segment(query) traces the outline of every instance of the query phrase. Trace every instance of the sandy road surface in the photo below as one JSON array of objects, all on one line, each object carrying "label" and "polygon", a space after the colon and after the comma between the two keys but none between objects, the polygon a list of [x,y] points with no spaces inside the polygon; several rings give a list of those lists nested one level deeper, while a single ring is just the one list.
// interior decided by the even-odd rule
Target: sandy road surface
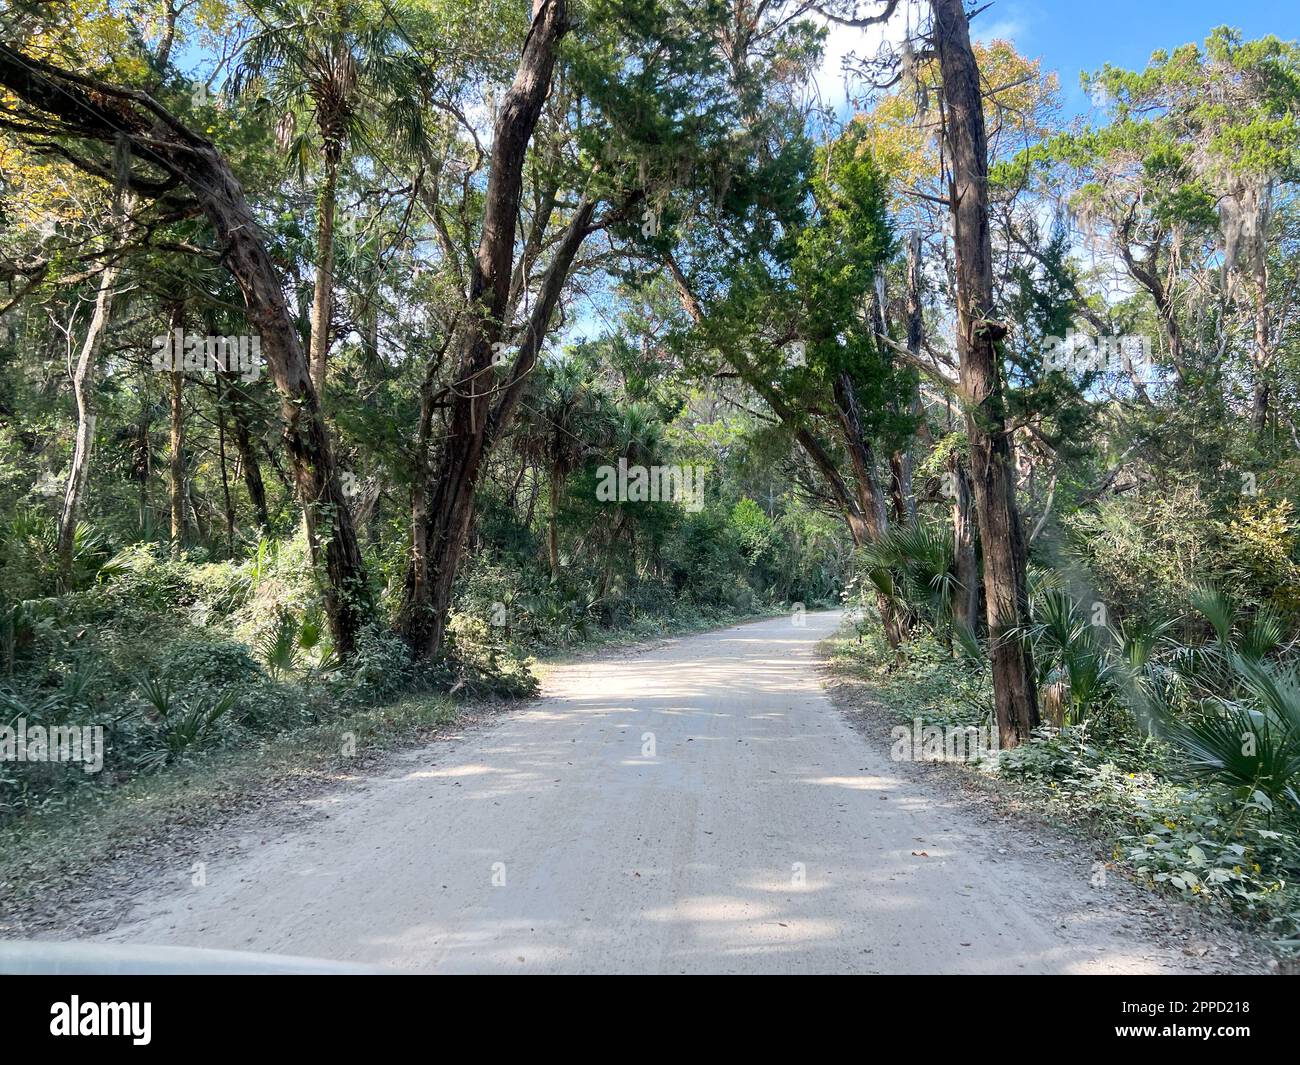
[{"label": "sandy road surface", "polygon": [[814,666],[814,645],[836,627],[838,614],[810,614],[803,628],[783,617],[564,667],[548,678],[546,699],[454,741],[411,751],[399,766],[357,788],[312,801],[325,816],[256,839],[208,864],[206,886],[160,890],[104,941],[253,950],[370,963],[405,970],[551,972],[1142,972],[1191,970],[1194,961],[1148,934],[1089,881],[1087,861],[1008,846],[1008,830],[944,801],[851,728],[822,692]]}]

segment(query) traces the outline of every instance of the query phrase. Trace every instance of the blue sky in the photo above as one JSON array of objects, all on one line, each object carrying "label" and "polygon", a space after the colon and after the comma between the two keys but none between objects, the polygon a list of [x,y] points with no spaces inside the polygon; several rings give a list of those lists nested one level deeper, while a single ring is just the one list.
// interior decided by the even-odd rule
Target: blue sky
[{"label": "blue sky", "polygon": [[[1143,67],[1156,49],[1170,50],[1189,41],[1201,42],[1215,26],[1226,24],[1240,29],[1247,38],[1273,34],[1284,39],[1300,38],[1300,4],[1295,0],[1049,0],[996,0],[972,22],[972,34],[980,39],[1009,38],[1022,54],[1042,60],[1045,69],[1058,72],[1066,116],[1089,111],[1090,102],[1079,86],[1079,72],[1099,70],[1106,62],[1132,69]],[[904,3],[887,31],[832,27],[827,40],[826,53],[819,82],[825,101],[841,105],[844,99],[840,60],[850,49],[859,55],[874,54],[882,36],[897,40],[904,36],[908,5]]]},{"label": "blue sky", "polygon": [[1084,0],[1075,4],[1066,0],[998,0],[972,23],[973,31],[982,37],[1011,38],[1023,54],[1044,60],[1044,67],[1058,71],[1066,112],[1086,111],[1090,103],[1079,87],[1079,71],[1095,71],[1107,62],[1132,69],[1143,67],[1153,51],[1204,39],[1214,27],[1225,24],[1240,29],[1247,38],[1273,34],[1284,39],[1300,38],[1300,4],[1278,0],[1178,0]]}]

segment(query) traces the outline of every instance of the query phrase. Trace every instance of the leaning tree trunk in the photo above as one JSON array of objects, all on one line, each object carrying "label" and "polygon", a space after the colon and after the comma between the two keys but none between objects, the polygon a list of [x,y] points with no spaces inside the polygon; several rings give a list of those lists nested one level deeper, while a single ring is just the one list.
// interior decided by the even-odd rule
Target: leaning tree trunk
[{"label": "leaning tree trunk", "polygon": [[1024,632],[1028,617],[1025,538],[1015,501],[1015,475],[1005,411],[999,342],[1007,330],[994,319],[992,250],[989,230],[987,146],[980,81],[962,0],[933,0],[935,38],[940,62],[947,142],[952,170],[949,193],[953,216],[956,269],[957,338],[962,398],[965,406],[977,516],[984,561],[984,582],[998,725],[1002,745],[1013,746],[1028,739],[1039,718],[1031,652]]},{"label": "leaning tree trunk", "polygon": [[545,274],[518,352],[503,385],[496,379],[494,345],[504,341],[515,252],[515,239],[526,152],[550,88],[560,40],[568,30],[566,0],[539,0],[516,72],[496,122],[480,243],[471,270],[467,304],[453,341],[455,377],[449,388],[449,432],[431,469],[431,489],[420,488],[423,528],[415,532],[399,627],[418,655],[435,656],[443,646],[455,579],[474,513],[475,494],[485,459],[496,439],[512,418],[526,377],[534,365],[573,260],[590,229],[595,202],[585,201],[578,206]]},{"label": "leaning tree trunk", "polygon": [[761,395],[777,416],[792,432],[795,439],[821,475],[843,516],[855,546],[862,546],[874,538],[872,528],[882,528],[875,514],[869,515],[859,503],[860,493],[851,490],[840,473],[832,457],[818,438],[799,415],[785,400],[777,389],[749,362],[738,349],[727,353],[727,359],[746,383]]},{"label": "leaning tree trunk", "polygon": [[88,476],[95,426],[95,389],[97,382],[97,358],[111,312],[113,289],[120,268],[114,263],[108,263],[101,272],[94,309],[73,376],[73,386],[78,418],[74,453],[57,530],[57,551],[60,583],[66,586],[71,577],[76,526]]},{"label": "leaning tree trunk", "polygon": [[[590,232],[595,203],[587,201],[579,205],[544,278],[517,357],[495,408],[488,405],[494,388],[473,385],[474,373],[461,376],[469,383],[460,399],[453,405],[451,441],[442,450],[428,504],[424,540],[428,561],[426,581],[427,600],[422,611],[403,614],[417,622],[415,628],[403,630],[422,654],[436,655],[443,645],[454,583],[474,513],[475,493],[484,462],[494,444],[512,420],[527,376],[534,367],[566,278],[583,239]],[[491,346],[486,346],[474,360],[485,359],[484,368],[491,368]],[[462,449],[453,445],[458,439],[467,443]]]},{"label": "leaning tree trunk", "polygon": [[213,227],[223,262],[243,292],[250,328],[261,338],[261,351],[282,399],[286,449],[290,457],[298,497],[304,509],[313,564],[323,564],[327,578],[322,594],[335,648],[342,657],[349,656],[369,612],[369,592],[364,565],[304,353],[284,296],[282,280],[268,253],[266,242],[234,173],[214,143],[192,131],[146,94],[97,82],[92,92],[80,77],[0,43],[0,83],[13,94],[12,109],[19,110],[41,137],[71,128],[81,137],[114,144],[125,137],[136,160],[146,160],[167,175],[163,181],[128,173],[127,188],[155,196],[165,195],[178,182],[185,183]]}]

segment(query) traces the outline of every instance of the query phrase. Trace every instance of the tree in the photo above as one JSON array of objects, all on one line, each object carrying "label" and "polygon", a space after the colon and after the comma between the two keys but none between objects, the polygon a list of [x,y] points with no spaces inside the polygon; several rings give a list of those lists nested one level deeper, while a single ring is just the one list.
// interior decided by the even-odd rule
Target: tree
[{"label": "tree", "polygon": [[[176,362],[168,373],[170,410],[169,474],[170,525],[171,549],[174,559],[179,557],[184,543],[186,483],[185,469],[184,396],[185,375],[180,351],[172,348]],[[173,306],[168,323],[168,337],[173,338],[185,329],[184,302],[178,301]]]},{"label": "tree", "polygon": [[[1220,26],[1201,47],[1189,43],[1171,53],[1157,52],[1143,72],[1130,72],[1109,65],[1084,83],[1113,105],[1114,122],[1091,137],[1064,135],[1048,143],[1045,152],[1091,173],[1100,190],[1080,189],[1080,201],[1103,212],[1129,273],[1152,296],[1167,331],[1171,360],[1185,379],[1178,307],[1170,282],[1161,280],[1161,252],[1170,266],[1197,232],[1219,232],[1227,277],[1241,276],[1253,288],[1250,363],[1253,378],[1252,419],[1256,432],[1263,432],[1268,419],[1276,337],[1270,318],[1268,236],[1273,207],[1283,188],[1300,180],[1300,47],[1271,36],[1244,43],[1240,33]],[[1113,197],[1135,194],[1152,205],[1150,215],[1135,219],[1132,204],[1122,205]],[[1146,259],[1139,259],[1128,248],[1149,233]],[[1162,246],[1159,237],[1167,233],[1170,244]]]},{"label": "tree", "polygon": [[308,131],[299,129],[300,114],[308,111],[316,133],[322,172],[316,199],[316,255],[310,319],[309,360],[312,382],[319,399],[325,396],[326,364],[331,342],[335,252],[335,221],[340,170],[350,139],[367,136],[369,126],[397,133],[397,143],[410,153],[418,153],[425,143],[420,110],[409,106],[410,97],[420,95],[421,87],[413,56],[400,47],[397,25],[388,21],[386,14],[350,0],[329,0],[325,3],[296,0],[259,0],[251,5],[258,28],[245,44],[233,86],[235,95],[257,95],[257,112],[275,116],[277,141],[302,171],[313,145]]},{"label": "tree", "polygon": [[[368,594],[364,567],[316,396],[278,275],[240,185],[229,164],[211,141],[191,130],[147,91],[127,88],[64,70],[0,43],[0,82],[13,96],[0,113],[26,137],[68,139],[79,145],[103,144],[129,147],[130,158],[154,174],[127,173],[122,182],[124,189],[161,197],[183,184],[190,191],[211,224],[224,253],[224,261],[242,291],[250,324],[260,337],[262,352],[282,397],[285,437],[314,557],[326,568],[325,604],[337,650],[350,655],[365,615],[363,603]],[[79,150],[69,153],[91,173],[112,174],[112,168]]]},{"label": "tree", "polygon": [[91,452],[94,444],[96,419],[94,398],[97,381],[97,361],[104,334],[110,319],[114,290],[121,268],[115,260],[104,264],[100,273],[93,309],[73,375],[73,386],[77,409],[77,426],[75,446],[58,524],[57,547],[60,570],[66,580],[71,574],[74,542],[79,514],[89,472]]},{"label": "tree", "polygon": [[979,73],[970,43],[968,22],[961,0],[933,0],[935,46],[941,67],[945,108],[944,133],[951,161],[948,197],[952,209],[956,266],[957,347],[974,485],[975,506],[984,558],[984,585],[998,726],[1002,744],[1011,746],[1027,740],[1040,721],[1031,652],[1025,633],[1028,617],[1026,540],[1015,498],[1015,471],[1007,423],[1000,344],[1008,329],[997,317],[993,296],[993,266],[988,204],[988,162]]},{"label": "tree", "polygon": [[566,479],[577,467],[600,438],[607,427],[600,424],[605,413],[588,381],[591,368],[577,360],[569,360],[541,371],[529,395],[516,439],[516,446],[526,459],[539,463],[546,471],[549,495],[547,539],[547,555],[552,577],[557,580],[561,574],[559,546],[559,518]]},{"label": "tree", "polygon": [[[515,233],[527,151],[550,88],[560,40],[569,30],[565,0],[542,0],[536,9],[513,82],[505,98],[496,123],[477,254],[472,261],[466,303],[451,341],[454,381],[446,390],[451,435],[419,486],[412,513],[413,545],[400,624],[405,637],[420,654],[435,655],[442,646],[455,576],[474,512],[474,499],[485,456],[513,415],[526,377],[534,366],[571,263],[588,233],[596,204],[588,199],[578,205],[548,268],[518,351],[500,387],[492,379],[504,333],[515,254]],[[431,388],[424,396],[420,436],[426,439],[435,401]]]},{"label": "tree", "polygon": [[[545,0],[537,5],[514,78],[497,113],[485,192],[461,206],[477,220],[477,251],[465,270],[465,300],[456,310],[447,341],[422,385],[412,503],[412,547],[399,626],[418,654],[436,654],[442,646],[456,575],[475,510],[475,494],[487,458],[512,421],[582,245],[593,232],[616,230],[625,240],[633,226],[644,226],[670,188],[684,180],[693,161],[721,137],[726,106],[718,99],[725,87],[711,45],[701,43],[700,14],[693,5],[673,1],[649,8],[635,0],[604,0],[586,9],[582,45],[566,55],[567,93],[549,110],[544,138],[536,139],[569,20],[564,0]],[[540,190],[532,223],[517,254],[516,239],[529,147],[536,141]],[[446,434],[437,448],[430,447],[434,414],[444,410]],[[453,373],[448,383],[438,388],[437,374],[443,354]],[[568,206],[559,199],[561,176],[573,189]],[[577,161],[564,162],[566,130]],[[721,9],[707,9],[710,27],[724,18]],[[547,226],[567,210],[567,221],[552,234]],[[442,237],[447,258],[457,260],[451,243]],[[532,292],[534,266],[546,264]],[[633,208],[644,213],[633,223]]]}]

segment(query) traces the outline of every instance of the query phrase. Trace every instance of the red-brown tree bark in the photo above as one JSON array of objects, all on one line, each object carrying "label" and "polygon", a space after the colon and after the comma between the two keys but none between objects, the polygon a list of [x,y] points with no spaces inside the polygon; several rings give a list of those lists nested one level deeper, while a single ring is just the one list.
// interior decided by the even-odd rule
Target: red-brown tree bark
[{"label": "red-brown tree bark", "polygon": [[984,561],[984,584],[998,725],[1002,744],[1010,747],[1026,740],[1040,721],[1030,648],[1024,631],[1028,618],[1025,538],[1015,499],[1015,472],[1004,404],[1002,359],[999,344],[1007,329],[996,320],[993,302],[993,264],[989,229],[987,145],[979,75],[962,0],[933,0],[934,35],[941,68],[945,131],[951,169],[949,196],[953,213],[956,272],[957,341],[962,399],[965,408],[976,510]]}]

